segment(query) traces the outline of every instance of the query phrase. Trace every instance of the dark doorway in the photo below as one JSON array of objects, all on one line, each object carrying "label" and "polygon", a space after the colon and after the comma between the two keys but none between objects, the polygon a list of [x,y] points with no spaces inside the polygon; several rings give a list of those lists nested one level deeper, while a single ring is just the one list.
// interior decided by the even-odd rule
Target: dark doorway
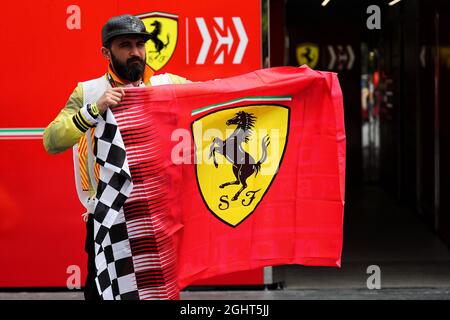
[{"label": "dark doorway", "polygon": [[[408,0],[389,5],[390,1],[332,0],[325,6],[318,0],[271,0],[270,4],[275,13],[269,22],[285,35],[283,50],[271,46],[269,50],[271,66],[282,64],[297,66],[306,63],[314,69],[337,72],[343,92],[347,143],[346,206],[342,269],[335,271],[325,268],[309,268],[286,266],[274,268],[274,277],[292,287],[312,286],[316,283],[326,286],[350,283],[365,287],[367,266],[378,265],[387,276],[386,286],[437,286],[450,283],[450,172],[446,164],[450,162],[450,127],[445,122],[450,116],[450,33],[450,4],[445,1]],[[371,15],[367,8],[375,4],[381,11],[381,29],[371,29],[366,22]],[[271,38],[282,36],[270,32]],[[281,15],[280,8],[285,8]]]}]

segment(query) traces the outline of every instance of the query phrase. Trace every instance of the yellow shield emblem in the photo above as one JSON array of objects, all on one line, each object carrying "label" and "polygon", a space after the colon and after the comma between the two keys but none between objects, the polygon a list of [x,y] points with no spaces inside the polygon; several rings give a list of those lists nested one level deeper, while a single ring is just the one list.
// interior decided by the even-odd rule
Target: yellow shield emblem
[{"label": "yellow shield emblem", "polygon": [[147,30],[152,36],[146,44],[146,62],[153,70],[157,71],[164,67],[172,57],[176,47],[178,36],[178,16],[172,14],[157,12],[153,12],[138,16],[143,22]]},{"label": "yellow shield emblem", "polygon": [[265,105],[261,104],[228,108],[210,113],[198,119],[192,123],[192,128],[195,146],[196,175],[199,189],[206,205],[213,214],[223,222],[233,227],[238,225],[254,212],[268,190],[276,175],[280,166],[285,149],[289,127],[289,108],[277,105]]},{"label": "yellow shield emblem", "polygon": [[308,43],[303,43],[299,45],[298,45],[296,49],[296,53],[297,61],[299,65],[303,65],[305,64],[309,66],[310,68],[314,69],[316,66],[318,62],[319,58],[319,48],[316,44]]}]

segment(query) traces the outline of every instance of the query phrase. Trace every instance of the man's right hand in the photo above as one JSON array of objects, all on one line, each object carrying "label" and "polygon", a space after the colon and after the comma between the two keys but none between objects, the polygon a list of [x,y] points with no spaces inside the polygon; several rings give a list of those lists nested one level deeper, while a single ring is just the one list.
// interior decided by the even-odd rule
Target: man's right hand
[{"label": "man's right hand", "polygon": [[107,108],[112,107],[118,105],[125,95],[125,90],[122,88],[112,88],[110,89],[109,89],[100,97],[96,103],[98,110],[99,108],[99,113],[102,114],[106,111]]}]

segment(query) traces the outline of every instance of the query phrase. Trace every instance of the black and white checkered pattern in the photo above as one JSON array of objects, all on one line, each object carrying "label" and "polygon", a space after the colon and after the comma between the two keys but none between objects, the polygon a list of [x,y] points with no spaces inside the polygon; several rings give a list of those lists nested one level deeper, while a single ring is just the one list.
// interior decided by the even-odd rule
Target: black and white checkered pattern
[{"label": "black and white checkered pattern", "polygon": [[94,152],[96,156],[96,162],[100,164],[100,171],[94,215],[94,233],[96,257],[95,261],[97,272],[96,283],[100,294],[104,300],[139,299],[126,223],[124,217],[123,206],[131,192],[133,187],[124,144],[115,119],[112,112],[108,109],[104,118],[99,120],[95,133],[96,142]]}]

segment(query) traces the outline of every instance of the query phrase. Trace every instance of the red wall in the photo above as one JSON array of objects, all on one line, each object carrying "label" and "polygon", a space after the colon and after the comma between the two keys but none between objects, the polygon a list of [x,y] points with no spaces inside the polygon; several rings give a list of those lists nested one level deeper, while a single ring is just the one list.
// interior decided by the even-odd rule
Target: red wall
[{"label": "red wall", "polygon": [[[100,30],[109,17],[123,13],[140,14],[157,11],[178,15],[178,42],[171,59],[158,73],[171,72],[193,80],[202,80],[227,77],[261,68],[261,41],[260,0],[215,0],[213,5],[207,0],[188,1],[108,0],[89,1],[85,0],[44,0],[38,1],[22,0],[2,3],[2,16],[0,20],[0,65],[1,75],[0,164],[2,171],[0,178],[0,287],[64,287],[68,278],[67,267],[71,265],[80,266],[83,280],[85,276],[84,224],[80,217],[84,210],[77,198],[74,183],[71,150],[57,156],[45,154],[41,137],[15,139],[4,130],[14,128],[45,128],[57,114],[78,82],[98,77],[106,71],[107,64],[100,54],[101,41]],[[256,284],[262,282],[262,270],[202,282],[202,284]],[[203,17],[212,41],[204,64],[198,65],[196,61],[203,42],[196,18]],[[239,44],[239,33],[231,17],[239,17],[248,38],[242,61],[236,65],[232,63]],[[72,15],[66,11],[71,4],[80,7],[80,29],[68,30],[67,20]],[[214,53],[218,41],[214,29],[222,36],[233,40],[229,50],[224,44]],[[221,51],[225,53],[223,64],[214,63]],[[223,17],[224,31],[217,21],[213,17]]]}]

